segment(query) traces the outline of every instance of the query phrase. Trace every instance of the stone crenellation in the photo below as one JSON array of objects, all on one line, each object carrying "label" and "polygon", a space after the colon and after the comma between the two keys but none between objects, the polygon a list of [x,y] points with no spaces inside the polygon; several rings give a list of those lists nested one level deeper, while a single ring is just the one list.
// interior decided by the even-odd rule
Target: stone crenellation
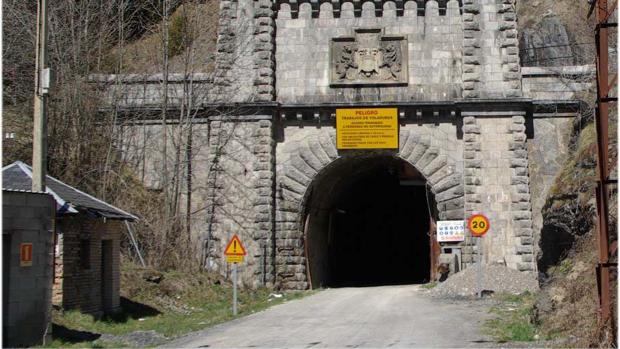
[{"label": "stone crenellation", "polygon": [[513,229],[517,241],[516,248],[516,253],[521,261],[517,263],[517,268],[522,271],[531,271],[535,270],[534,249],[533,243],[534,239],[532,219],[532,212],[529,177],[527,140],[525,118],[520,116],[513,116],[508,132],[512,139],[509,145],[509,149],[512,153],[512,159],[510,160],[511,176],[512,198],[511,209]]},{"label": "stone crenellation", "polygon": [[[376,0],[366,0],[344,1],[334,0],[330,1],[322,0],[304,0],[300,1],[292,0],[277,0],[278,9],[284,9],[289,10],[292,18],[298,18],[303,10],[301,8],[304,3],[309,5],[308,13],[311,18],[327,18],[358,17],[371,16],[375,17],[410,16],[430,16],[434,15],[445,16],[450,10],[450,3],[453,1],[445,0],[411,0],[407,1],[399,0],[394,1]],[[458,7],[462,7],[459,0]]]}]

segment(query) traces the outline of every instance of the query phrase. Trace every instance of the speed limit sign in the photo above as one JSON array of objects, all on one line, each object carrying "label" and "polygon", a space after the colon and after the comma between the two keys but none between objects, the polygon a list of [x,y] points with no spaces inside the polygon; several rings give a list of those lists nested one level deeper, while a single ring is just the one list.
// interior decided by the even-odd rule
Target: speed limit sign
[{"label": "speed limit sign", "polygon": [[468,221],[468,227],[472,235],[476,237],[480,237],[486,234],[490,227],[489,221],[487,217],[481,214],[475,214],[470,217]]}]

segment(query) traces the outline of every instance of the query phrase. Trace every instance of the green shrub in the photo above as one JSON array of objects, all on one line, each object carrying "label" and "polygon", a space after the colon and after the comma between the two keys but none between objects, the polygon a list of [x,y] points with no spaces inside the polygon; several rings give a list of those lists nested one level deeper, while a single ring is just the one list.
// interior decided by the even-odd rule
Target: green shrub
[{"label": "green shrub", "polygon": [[188,22],[188,18],[182,14],[172,15],[168,31],[168,52],[171,57],[175,56],[183,52],[186,48],[190,46],[193,40],[193,35],[192,31]]}]

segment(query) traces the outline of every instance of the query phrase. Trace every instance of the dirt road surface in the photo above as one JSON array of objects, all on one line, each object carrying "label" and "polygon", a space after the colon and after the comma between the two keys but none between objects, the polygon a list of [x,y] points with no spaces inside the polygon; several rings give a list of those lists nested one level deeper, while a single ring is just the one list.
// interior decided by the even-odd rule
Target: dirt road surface
[{"label": "dirt road surface", "polygon": [[476,347],[489,347],[489,338],[480,333],[481,324],[490,317],[486,303],[447,301],[432,298],[418,285],[328,289],[308,297],[279,305],[261,312],[182,337],[168,343],[165,347],[207,347],[211,348],[230,347],[240,348],[257,347],[280,348],[349,348]]}]

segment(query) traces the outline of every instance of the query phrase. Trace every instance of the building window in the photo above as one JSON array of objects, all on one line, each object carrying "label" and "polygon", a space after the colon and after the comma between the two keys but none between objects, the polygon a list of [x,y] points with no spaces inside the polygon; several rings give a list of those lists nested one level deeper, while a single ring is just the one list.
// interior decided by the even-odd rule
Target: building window
[{"label": "building window", "polygon": [[83,239],[81,240],[80,241],[80,264],[83,270],[84,269],[90,269],[91,265],[90,264],[90,249],[91,245],[89,239]]}]

